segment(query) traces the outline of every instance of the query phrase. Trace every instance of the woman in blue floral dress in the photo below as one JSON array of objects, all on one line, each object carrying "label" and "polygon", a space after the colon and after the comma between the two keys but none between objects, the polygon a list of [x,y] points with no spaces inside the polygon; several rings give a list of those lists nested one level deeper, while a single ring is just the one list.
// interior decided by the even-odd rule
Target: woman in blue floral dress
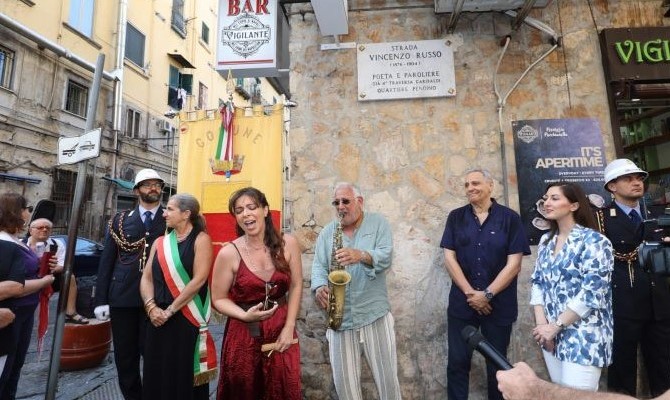
[{"label": "woman in blue floral dress", "polygon": [[532,332],[534,338],[540,346],[552,381],[561,385],[582,389],[596,391],[602,369],[611,363],[613,327],[611,291],[610,283],[614,260],[611,242],[604,236],[594,230],[596,223],[587,198],[579,184],[558,182],[549,185],[544,196],[544,212],[551,225],[551,230],[540,239],[535,269],[531,277],[532,286],[530,303],[533,307],[536,325]]}]

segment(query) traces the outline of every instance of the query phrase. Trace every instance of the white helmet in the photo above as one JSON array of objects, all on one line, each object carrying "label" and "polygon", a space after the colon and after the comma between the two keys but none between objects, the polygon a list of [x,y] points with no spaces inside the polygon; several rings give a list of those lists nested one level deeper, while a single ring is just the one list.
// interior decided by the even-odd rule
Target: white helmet
[{"label": "white helmet", "polygon": [[158,180],[162,182],[164,182],[164,181],[157,172],[153,169],[142,169],[136,174],[134,182],[134,188],[137,188],[142,181],[153,179]]},{"label": "white helmet", "polygon": [[639,174],[643,175],[643,179],[647,179],[648,173],[640,168],[631,160],[624,158],[620,159],[616,159],[610,162],[606,167],[604,171],[605,184],[604,185],[605,189],[609,191],[608,186],[607,188],[608,183],[622,176],[632,174]]}]

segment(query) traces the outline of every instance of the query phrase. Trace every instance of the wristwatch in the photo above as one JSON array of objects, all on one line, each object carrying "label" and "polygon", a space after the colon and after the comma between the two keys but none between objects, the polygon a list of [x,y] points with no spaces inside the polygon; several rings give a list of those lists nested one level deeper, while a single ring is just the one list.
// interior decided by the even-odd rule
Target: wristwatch
[{"label": "wristwatch", "polygon": [[484,294],[487,300],[489,301],[493,299],[494,295],[487,287],[484,291]]},{"label": "wristwatch", "polygon": [[561,319],[559,318],[558,317],[554,323],[554,325],[556,325],[561,330],[565,328],[565,325]]}]

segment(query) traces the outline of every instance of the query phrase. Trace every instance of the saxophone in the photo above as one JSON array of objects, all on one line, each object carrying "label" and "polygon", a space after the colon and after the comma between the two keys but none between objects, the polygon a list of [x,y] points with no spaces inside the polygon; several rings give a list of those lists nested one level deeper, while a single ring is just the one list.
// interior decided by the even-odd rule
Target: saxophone
[{"label": "saxophone", "polygon": [[341,223],[343,215],[339,213],[337,224],[334,231],[333,238],[330,267],[328,276],[329,286],[328,321],[327,327],[336,331],[341,325],[343,318],[345,298],[345,291],[346,285],[351,281],[351,276],[339,262],[336,258],[336,251],[342,248],[342,225]]}]

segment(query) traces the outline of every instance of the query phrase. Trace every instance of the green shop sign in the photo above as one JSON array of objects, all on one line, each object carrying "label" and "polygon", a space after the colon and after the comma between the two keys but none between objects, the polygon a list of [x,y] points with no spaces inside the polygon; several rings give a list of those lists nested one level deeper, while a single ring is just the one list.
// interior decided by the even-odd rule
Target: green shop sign
[{"label": "green shop sign", "polygon": [[605,75],[608,81],[630,80],[643,81],[649,81],[670,80],[670,27],[646,27],[642,28],[620,28],[604,29],[600,34],[601,50]]},{"label": "green shop sign", "polygon": [[637,63],[655,63],[665,61],[670,61],[670,40],[657,39],[644,42],[629,40],[621,42],[616,42],[614,45],[618,56],[622,63],[627,64],[632,60]]}]

